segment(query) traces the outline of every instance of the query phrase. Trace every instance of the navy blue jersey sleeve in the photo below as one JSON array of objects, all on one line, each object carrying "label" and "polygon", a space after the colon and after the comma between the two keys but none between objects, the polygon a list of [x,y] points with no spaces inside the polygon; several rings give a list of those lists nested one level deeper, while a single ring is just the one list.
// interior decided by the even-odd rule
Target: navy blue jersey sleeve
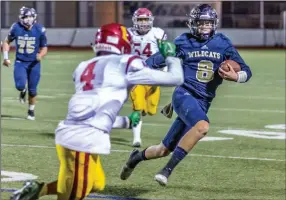
[{"label": "navy blue jersey sleeve", "polygon": [[165,59],[160,52],[158,52],[149,57],[146,61],[147,65],[151,68],[157,69],[162,68],[166,66]]},{"label": "navy blue jersey sleeve", "polygon": [[39,46],[40,48],[47,47],[47,44],[46,31],[45,27],[42,27],[40,31],[41,31],[40,42]]},{"label": "navy blue jersey sleeve", "polygon": [[14,23],[11,27],[7,37],[7,39],[10,43],[11,42],[16,38],[17,24],[18,23]]},{"label": "navy blue jersey sleeve", "polygon": [[232,46],[228,47],[230,48],[227,48],[224,54],[224,60],[233,60],[239,64],[240,64],[241,70],[241,71],[245,71],[247,75],[246,83],[250,78],[251,78],[252,74],[250,67],[246,64],[236,49]]}]

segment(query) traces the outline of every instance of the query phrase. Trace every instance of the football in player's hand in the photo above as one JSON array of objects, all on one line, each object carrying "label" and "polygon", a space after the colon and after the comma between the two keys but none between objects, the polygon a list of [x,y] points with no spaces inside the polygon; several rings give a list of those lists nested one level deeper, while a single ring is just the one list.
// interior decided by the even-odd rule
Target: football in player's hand
[{"label": "football in player's hand", "polygon": [[235,72],[237,72],[241,71],[241,69],[240,65],[236,62],[232,60],[225,60],[225,61],[221,63],[220,67],[225,71],[227,72],[230,71],[230,70],[227,64],[231,65]]}]

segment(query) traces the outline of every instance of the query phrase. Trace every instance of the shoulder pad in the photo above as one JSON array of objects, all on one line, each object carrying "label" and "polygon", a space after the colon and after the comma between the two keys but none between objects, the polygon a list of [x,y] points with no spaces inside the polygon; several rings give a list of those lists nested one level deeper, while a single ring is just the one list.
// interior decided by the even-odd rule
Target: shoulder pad
[{"label": "shoulder pad", "polygon": [[142,69],[146,66],[147,66],[145,62],[140,56],[136,55],[127,55],[122,57],[121,62],[126,65],[126,72],[134,71],[138,71]]},{"label": "shoulder pad", "polygon": [[219,38],[225,42],[230,45],[232,45],[232,42],[231,41],[225,34],[221,33],[217,33],[216,32],[215,37]]},{"label": "shoulder pad", "polygon": [[189,33],[184,33],[180,35],[181,36],[176,37],[174,41],[175,45],[180,45],[184,44],[187,39],[187,34]]},{"label": "shoulder pad", "polygon": [[165,36],[165,31],[162,29],[158,27],[153,27],[152,30],[154,34],[156,39],[163,39],[164,36],[165,38],[164,34]]},{"label": "shoulder pad", "polygon": [[41,33],[45,33],[46,32],[46,28],[41,24],[37,23],[34,25],[37,29],[37,30],[41,32]]},{"label": "shoulder pad", "polygon": [[133,27],[130,27],[126,30],[132,35],[134,35],[134,31]]},{"label": "shoulder pad", "polygon": [[16,22],[12,24],[10,28],[10,31],[18,26],[18,23]]}]

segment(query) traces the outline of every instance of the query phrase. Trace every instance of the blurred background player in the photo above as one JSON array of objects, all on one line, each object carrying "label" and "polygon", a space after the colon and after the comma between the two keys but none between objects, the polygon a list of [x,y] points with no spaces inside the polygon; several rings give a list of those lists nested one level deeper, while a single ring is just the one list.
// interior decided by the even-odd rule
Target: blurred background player
[{"label": "blurred background player", "polygon": [[[152,55],[159,51],[157,41],[158,39],[163,40],[167,39],[166,33],[162,29],[157,27],[153,27],[154,16],[150,10],[146,8],[138,8],[134,13],[132,19],[133,23],[133,27],[128,29],[131,34],[134,45],[133,48],[133,53],[138,55],[145,60]],[[147,114],[152,115],[156,114],[160,98],[160,86],[150,86],[136,85],[132,90],[130,94],[131,99],[133,104],[133,111],[141,113],[141,116],[144,116]],[[141,120],[137,126],[133,128],[133,147],[141,147],[141,135],[142,121],[142,117]]]},{"label": "blurred background player", "polygon": [[[188,26],[190,29],[190,33],[184,33],[175,39],[177,51],[177,57],[182,58],[184,72],[185,82],[180,86],[175,89],[172,99],[172,106],[178,116],[173,123],[165,137],[161,143],[157,145],[151,146],[142,151],[134,150],[131,154],[126,164],[124,165],[120,176],[122,180],[126,180],[131,174],[138,163],[144,160],[154,159],[166,156],[173,152],[172,156],[169,161],[155,176],[155,180],[160,184],[164,186],[167,184],[168,178],[178,163],[191,151],[198,141],[202,139],[207,133],[209,129],[209,120],[207,116],[208,111],[217,89],[224,79],[241,83],[247,82],[252,76],[251,71],[227,37],[221,33],[216,33],[218,21],[216,10],[207,4],[201,4],[190,11]],[[235,72],[231,65],[228,65],[230,71],[225,71],[219,67],[224,60],[233,60],[240,65],[241,71]],[[164,62],[164,57],[157,52],[146,61],[149,66],[157,66]]]},{"label": "blurred background player", "polygon": [[56,138],[56,147],[60,163],[60,167],[58,180],[47,184],[34,181],[29,181],[25,183],[24,187],[14,193],[12,200],[35,200],[42,196],[47,195],[57,194],[59,200],[83,199],[91,192],[103,190],[105,186],[105,177],[99,156],[101,154],[110,154],[111,147],[109,134],[113,127],[120,128],[128,128],[131,121],[135,121],[135,125],[139,122],[140,116],[133,112],[130,117],[117,116],[123,105],[128,99],[129,89],[135,85],[140,84],[174,86],[182,84],[183,80],[183,73],[179,58],[175,58],[175,45],[168,42],[160,42],[160,52],[166,57],[166,61],[169,71],[163,72],[147,68],[144,60],[138,56],[130,55],[131,51],[131,37],[126,28],[119,24],[109,24],[101,27],[97,33],[95,43],[96,57],[86,61],[81,62],[73,74],[76,93],[72,97],[69,102],[67,116],[64,121],[60,122],[55,132]]},{"label": "blurred background player", "polygon": [[[10,31],[7,37],[3,43],[3,50],[4,58],[3,65],[9,67],[10,63],[11,63],[9,59],[8,54],[10,47],[10,43],[15,40],[16,52],[16,56],[14,64],[14,77],[15,85],[16,89],[20,91],[19,99],[22,104],[24,104],[27,90],[29,95],[28,101],[29,105],[28,110],[28,115],[27,119],[31,120],[35,120],[35,115],[34,111],[36,102],[37,91],[37,87],[40,79],[41,63],[40,62],[43,56],[47,55],[47,42],[45,28],[40,24],[36,22],[37,15],[35,9],[33,8],[22,7],[20,10],[19,21],[15,23],[11,26]],[[27,81],[28,88],[25,87]]]}]

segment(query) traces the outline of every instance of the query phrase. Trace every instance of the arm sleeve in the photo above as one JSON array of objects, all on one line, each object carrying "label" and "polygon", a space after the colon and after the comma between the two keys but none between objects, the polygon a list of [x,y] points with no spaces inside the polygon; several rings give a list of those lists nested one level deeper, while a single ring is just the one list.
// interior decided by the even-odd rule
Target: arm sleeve
[{"label": "arm sleeve", "polygon": [[247,65],[238,52],[232,45],[231,47],[227,48],[224,54],[224,59],[227,60],[233,60],[239,64],[240,64],[241,70],[242,71],[238,72],[240,81],[239,79],[238,83],[239,82],[246,82],[252,77],[252,73],[250,67]]},{"label": "arm sleeve", "polygon": [[123,128],[129,129],[130,123],[129,118],[126,116],[116,116],[116,118],[113,124],[112,128],[125,129]]},{"label": "arm sleeve", "polygon": [[162,68],[166,66],[165,59],[161,54],[162,53],[158,52],[156,53],[151,56],[146,60],[146,64],[152,69],[157,69]]},{"label": "arm sleeve", "polygon": [[172,86],[177,86],[182,84],[184,80],[182,67],[181,64],[180,59],[173,57],[167,57],[166,60],[166,64],[168,67],[168,72],[166,72],[155,70],[145,67],[144,61],[140,59],[136,59],[131,62],[129,68],[128,67],[127,79],[129,84],[132,85],[151,85]]},{"label": "arm sleeve", "polygon": [[16,24],[14,23],[11,27],[7,37],[6,39],[10,42],[12,42],[16,37]]},{"label": "arm sleeve", "polygon": [[[152,69],[157,69],[164,68],[166,65],[165,59],[160,52],[158,52],[156,53],[151,56],[146,60],[146,64]],[[182,51],[179,45],[176,45],[176,57],[183,59],[184,59],[185,55],[184,56],[184,51]]]},{"label": "arm sleeve", "polygon": [[47,44],[46,31],[45,27],[42,27],[41,31],[40,44],[39,46],[42,48],[45,47],[47,47]]}]

